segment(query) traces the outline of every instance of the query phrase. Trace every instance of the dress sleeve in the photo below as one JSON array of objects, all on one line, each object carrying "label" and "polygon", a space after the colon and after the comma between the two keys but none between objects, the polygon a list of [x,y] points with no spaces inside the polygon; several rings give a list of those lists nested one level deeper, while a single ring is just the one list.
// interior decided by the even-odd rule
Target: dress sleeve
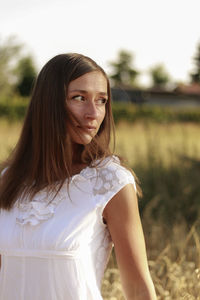
[{"label": "dress sleeve", "polygon": [[93,178],[93,193],[101,222],[103,222],[103,218],[102,217],[103,211],[109,201],[124,187],[128,184],[133,184],[135,190],[136,190],[136,186],[134,177],[130,171],[125,168],[126,167],[121,166],[119,161],[115,159],[112,159],[105,165],[99,168],[98,169],[96,178]]}]

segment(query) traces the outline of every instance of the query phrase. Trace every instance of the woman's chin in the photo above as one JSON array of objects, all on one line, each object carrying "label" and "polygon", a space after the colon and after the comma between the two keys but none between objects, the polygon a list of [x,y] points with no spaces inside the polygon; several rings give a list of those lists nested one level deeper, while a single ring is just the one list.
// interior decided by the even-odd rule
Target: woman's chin
[{"label": "woman's chin", "polygon": [[80,137],[75,138],[74,137],[73,142],[77,144],[86,145],[90,143],[92,141],[93,137],[89,135],[83,135]]}]

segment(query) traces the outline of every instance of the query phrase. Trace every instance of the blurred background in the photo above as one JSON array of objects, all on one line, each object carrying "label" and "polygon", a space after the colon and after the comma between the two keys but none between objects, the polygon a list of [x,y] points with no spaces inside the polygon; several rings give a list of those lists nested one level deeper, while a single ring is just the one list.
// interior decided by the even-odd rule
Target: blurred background
[{"label": "blurred background", "polygon": [[[104,68],[109,76],[112,88],[113,110],[116,126],[116,153],[121,154],[137,175],[143,191],[143,196],[139,201],[147,248],[150,269],[159,299],[200,299],[200,185],[200,35],[199,0],[126,0],[122,1],[68,0],[28,0],[2,0],[0,4],[0,162],[5,160],[14,147],[18,139],[34,81],[41,67],[51,58],[59,53],[77,52],[91,57]],[[112,254],[102,285],[102,292],[105,300],[123,300],[123,296],[114,253]]]}]

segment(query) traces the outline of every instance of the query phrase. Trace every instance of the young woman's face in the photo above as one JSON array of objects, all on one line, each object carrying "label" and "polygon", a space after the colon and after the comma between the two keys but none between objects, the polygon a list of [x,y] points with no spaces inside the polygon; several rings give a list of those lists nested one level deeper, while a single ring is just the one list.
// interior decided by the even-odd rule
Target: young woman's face
[{"label": "young woman's face", "polygon": [[68,85],[67,104],[68,108],[72,114],[75,118],[75,120],[67,124],[68,131],[70,135],[73,142],[79,144],[86,144],[90,143],[93,138],[97,133],[102,122],[105,116],[105,111],[106,103],[108,99],[107,88],[107,81],[103,74],[99,71],[93,71],[83,75],[76,79],[70,82],[69,87]]}]

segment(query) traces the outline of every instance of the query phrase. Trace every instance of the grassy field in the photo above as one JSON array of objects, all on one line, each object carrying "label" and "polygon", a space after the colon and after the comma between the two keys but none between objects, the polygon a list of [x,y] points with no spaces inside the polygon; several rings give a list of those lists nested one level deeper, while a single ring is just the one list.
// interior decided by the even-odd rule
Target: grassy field
[{"label": "grassy field", "polygon": [[15,145],[18,139],[20,133],[21,127],[21,123],[19,122],[11,122],[11,123],[5,119],[0,119],[0,161],[2,161],[7,158],[8,155],[11,151]]},{"label": "grassy field", "polygon": [[[129,164],[140,178],[144,196],[140,201],[142,221],[145,235],[150,268],[157,292],[158,299],[171,300],[185,299],[200,300],[200,224],[199,220],[200,212],[200,189],[199,185],[200,159],[200,129],[198,124],[192,123],[177,123],[159,124],[152,122],[144,122],[138,121],[133,124],[121,122],[117,126],[117,135],[116,152],[125,157]],[[123,300],[123,296],[114,254],[110,260],[102,285],[102,292],[105,300]],[[0,161],[4,160],[17,140],[22,125],[18,122],[9,124],[6,120],[0,120]]]},{"label": "grassy field", "polygon": [[129,164],[134,167],[135,164],[142,161],[148,163],[149,156],[153,151],[158,159],[162,160],[166,166],[173,161],[175,163],[180,155],[197,158],[198,160],[200,157],[200,124],[184,123],[159,124],[151,122],[138,122],[133,125],[121,122],[117,128],[117,141],[116,145],[117,151],[127,159]]}]

